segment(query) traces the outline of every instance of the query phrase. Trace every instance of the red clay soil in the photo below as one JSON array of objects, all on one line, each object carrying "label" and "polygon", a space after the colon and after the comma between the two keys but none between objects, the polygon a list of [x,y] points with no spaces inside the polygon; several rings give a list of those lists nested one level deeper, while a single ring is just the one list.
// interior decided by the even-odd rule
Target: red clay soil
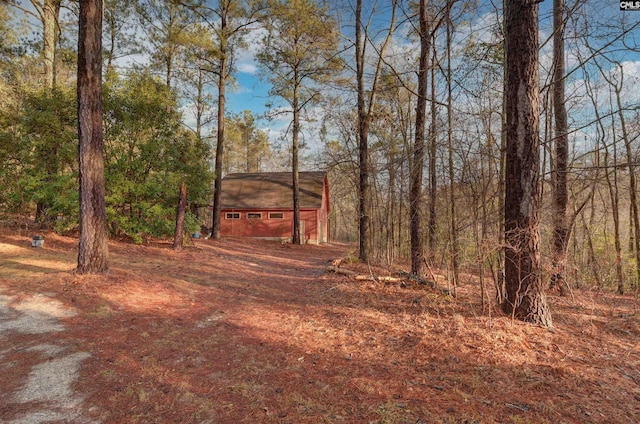
[{"label": "red clay soil", "polygon": [[[142,246],[110,241],[111,272],[104,276],[73,275],[77,240],[47,233],[44,248],[30,248],[28,235],[5,234],[0,237],[0,294],[18,299],[40,293],[54,298],[79,314],[61,320],[66,330],[55,333],[10,336],[12,347],[56,340],[90,353],[73,388],[82,398],[78,414],[86,422],[121,423],[640,423],[640,303],[632,297],[594,290],[575,291],[572,297],[549,297],[556,328],[551,331],[509,319],[494,306],[482,308],[478,282],[467,276],[455,299],[438,290],[397,282],[357,281],[351,277],[325,272],[332,259],[347,255],[348,245],[284,246],[277,243],[225,239],[221,241],[200,240],[176,253],[165,243]],[[0,370],[7,370],[0,380],[0,423],[16,419],[31,405],[10,408],[12,394],[23,384],[34,364],[16,348],[1,358]]]}]

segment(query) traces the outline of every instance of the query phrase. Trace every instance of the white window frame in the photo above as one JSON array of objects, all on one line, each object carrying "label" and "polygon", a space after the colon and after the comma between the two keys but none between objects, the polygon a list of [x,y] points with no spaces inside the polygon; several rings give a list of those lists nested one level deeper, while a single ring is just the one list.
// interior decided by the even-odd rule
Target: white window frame
[{"label": "white window frame", "polygon": [[[284,219],[284,212],[269,212],[268,215],[268,219]],[[278,216],[273,216],[275,215],[280,215]]]},{"label": "white window frame", "polygon": [[229,219],[232,220],[236,219],[240,219],[240,213],[238,212],[228,212],[226,213],[225,214],[225,219]]},{"label": "white window frame", "polygon": [[246,214],[246,218],[248,219],[252,219],[261,220],[262,218],[262,213],[260,212],[247,212]]}]

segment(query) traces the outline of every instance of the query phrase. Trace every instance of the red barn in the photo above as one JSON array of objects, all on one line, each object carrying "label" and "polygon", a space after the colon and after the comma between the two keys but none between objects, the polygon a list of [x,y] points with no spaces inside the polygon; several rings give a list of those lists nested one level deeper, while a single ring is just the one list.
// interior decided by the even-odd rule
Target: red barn
[{"label": "red barn", "polygon": [[[293,225],[293,191],[292,172],[276,172],[274,173],[240,173],[227,175],[222,181],[221,192],[221,236],[250,237],[278,240],[291,240]],[[306,243],[326,243],[328,236],[329,190],[326,172],[299,172],[299,196],[301,235]]]}]

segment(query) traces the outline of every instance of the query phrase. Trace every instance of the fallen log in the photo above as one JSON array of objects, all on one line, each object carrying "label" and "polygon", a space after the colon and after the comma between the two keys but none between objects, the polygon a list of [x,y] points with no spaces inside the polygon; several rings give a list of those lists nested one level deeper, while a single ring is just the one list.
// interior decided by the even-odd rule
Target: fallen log
[{"label": "fallen log", "polygon": [[401,283],[401,287],[406,287],[405,281],[409,280],[422,286],[426,286],[431,288],[436,289],[445,295],[450,295],[449,289],[439,288],[436,282],[427,280],[405,271],[400,271],[396,274],[401,277],[385,276],[377,276],[357,273],[353,271],[332,266],[327,266],[326,271],[350,277],[358,281],[375,281],[384,282]]},{"label": "fallen log", "polygon": [[328,266],[326,271],[330,271],[338,274],[350,276],[355,276],[359,274],[356,272],[344,269],[339,268],[336,266]]},{"label": "fallen log", "polygon": [[335,273],[352,277],[356,280],[363,281],[372,281],[395,282],[400,282],[403,280],[397,277],[387,276],[377,276],[362,274],[352,271],[344,269],[339,268],[335,266],[328,266],[327,270]]},{"label": "fallen log", "polygon": [[365,275],[361,274],[355,276],[356,281],[357,280],[372,281],[393,282],[401,282],[404,280],[403,279],[395,277],[389,276],[379,276]]}]

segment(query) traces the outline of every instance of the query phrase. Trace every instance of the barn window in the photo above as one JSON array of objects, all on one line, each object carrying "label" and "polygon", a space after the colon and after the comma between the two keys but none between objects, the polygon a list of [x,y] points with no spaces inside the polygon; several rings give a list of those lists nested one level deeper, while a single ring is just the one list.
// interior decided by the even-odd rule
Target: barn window
[{"label": "barn window", "polygon": [[226,213],[226,219],[240,219],[240,213]]},{"label": "barn window", "polygon": [[284,213],[282,212],[270,212],[268,216],[270,220],[271,219],[284,219]]},{"label": "barn window", "polygon": [[262,219],[262,213],[247,213],[247,219]]}]

